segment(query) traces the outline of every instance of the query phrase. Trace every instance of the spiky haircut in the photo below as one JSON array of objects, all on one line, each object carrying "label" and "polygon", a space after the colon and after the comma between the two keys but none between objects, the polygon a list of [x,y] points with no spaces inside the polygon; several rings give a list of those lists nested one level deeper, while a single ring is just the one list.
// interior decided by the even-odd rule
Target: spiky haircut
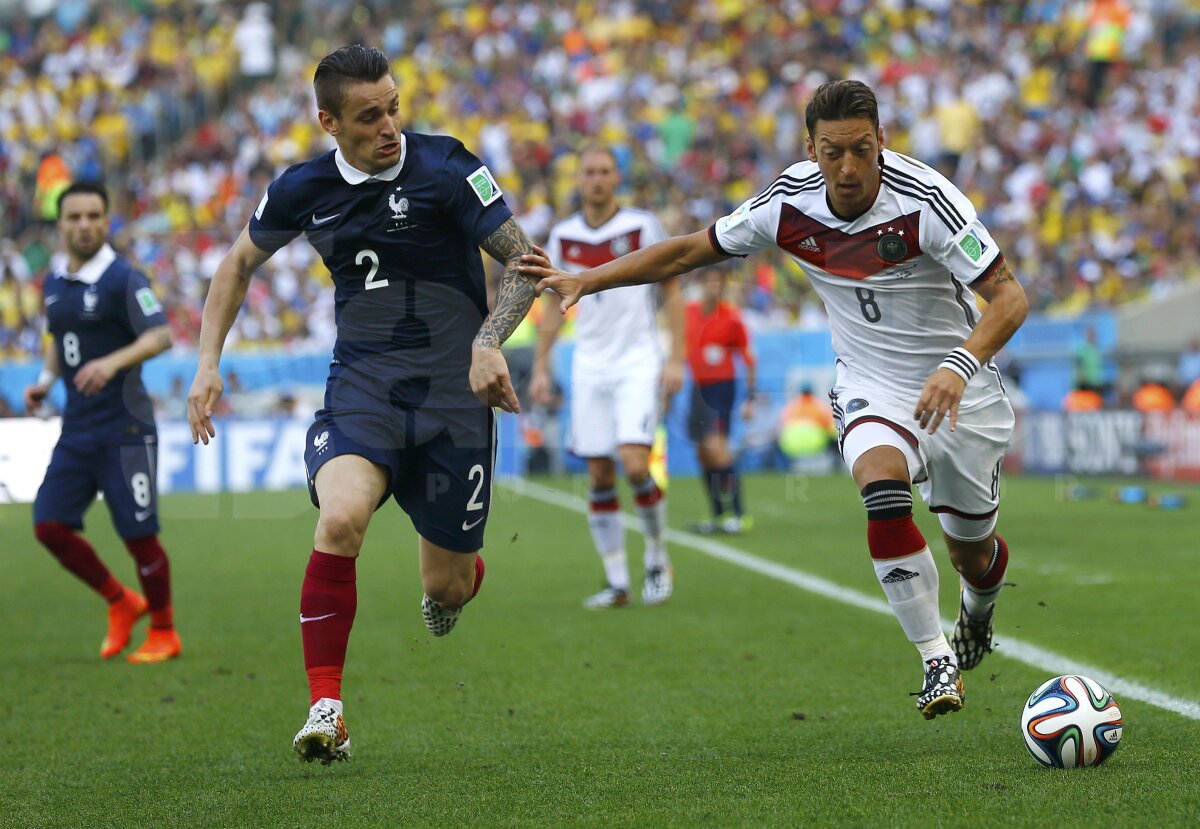
[{"label": "spiky haircut", "polygon": [[345,87],[353,83],[377,81],[390,74],[390,64],[383,52],[376,48],[355,44],[342,47],[324,57],[315,71],[313,85],[319,109],[340,117]]},{"label": "spiky haircut", "polygon": [[877,131],[879,125],[878,104],[874,93],[866,84],[855,80],[835,80],[826,82],[819,86],[806,108],[805,115],[806,127],[810,138],[814,135],[816,123],[820,120],[834,121],[861,118],[867,119]]}]

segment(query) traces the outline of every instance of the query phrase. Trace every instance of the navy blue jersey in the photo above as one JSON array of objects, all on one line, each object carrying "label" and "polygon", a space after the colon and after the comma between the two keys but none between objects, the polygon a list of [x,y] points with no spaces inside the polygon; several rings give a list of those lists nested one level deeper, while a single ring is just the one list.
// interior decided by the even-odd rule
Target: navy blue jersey
[{"label": "navy blue jersey", "polygon": [[168,324],[168,320],[146,277],[106,244],[77,274],[52,273],[45,281],[44,298],[48,329],[54,339],[60,373],[66,387],[67,401],[63,416],[63,439],[82,433],[101,433],[109,440],[120,440],[123,435],[139,435],[153,429],[153,410],[151,400],[142,382],[140,365],[118,372],[100,392],[92,396],[85,396],[75,388],[74,379],[78,370],[90,361],[107,355],[132,343],[148,329]]},{"label": "navy blue jersey", "polygon": [[471,393],[468,380],[472,342],[489,310],[479,244],[512,215],[488,169],[455,138],[402,132],[400,161],[390,169],[371,177],[349,166],[337,149],[288,169],[271,184],[249,223],[250,237],[256,247],[272,253],[302,233],[322,257],[334,280],[337,335],[325,406],[337,410],[387,405],[395,409],[475,409],[482,405]]}]

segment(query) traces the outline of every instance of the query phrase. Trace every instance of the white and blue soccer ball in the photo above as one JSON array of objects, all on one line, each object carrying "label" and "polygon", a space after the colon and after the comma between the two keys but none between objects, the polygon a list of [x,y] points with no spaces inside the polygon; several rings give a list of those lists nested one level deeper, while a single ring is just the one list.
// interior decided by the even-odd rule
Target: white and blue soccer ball
[{"label": "white and blue soccer ball", "polygon": [[1026,747],[1036,761],[1048,768],[1069,768],[1097,766],[1117,750],[1123,729],[1123,716],[1114,697],[1095,680],[1079,675],[1064,675],[1050,679],[1034,691],[1023,708],[1021,726]]}]

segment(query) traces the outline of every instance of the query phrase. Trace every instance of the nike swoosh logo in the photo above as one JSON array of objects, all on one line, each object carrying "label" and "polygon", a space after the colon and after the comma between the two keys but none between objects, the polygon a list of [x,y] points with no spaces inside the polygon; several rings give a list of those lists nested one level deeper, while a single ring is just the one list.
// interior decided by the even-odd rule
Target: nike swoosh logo
[{"label": "nike swoosh logo", "polygon": [[302,614],[299,616],[301,624],[305,623],[323,620],[331,617],[337,615],[337,612],[327,614],[313,617],[307,617]]},{"label": "nike swoosh logo", "polygon": [[149,517],[154,514],[154,509],[146,509],[148,510],[136,511],[134,515],[136,521],[141,522],[145,520]]},{"label": "nike swoosh logo", "polygon": [[481,522],[483,521],[486,516],[482,516],[475,521],[470,523],[464,520],[462,527],[463,531],[469,531]]},{"label": "nike swoosh logo", "polygon": [[161,558],[150,565],[139,569],[140,574],[143,576],[149,576],[162,566],[166,558]]},{"label": "nike swoosh logo", "polygon": [[330,216],[318,218],[315,213],[312,216],[312,224],[317,225],[323,224],[336,218],[342,214],[334,214]]}]

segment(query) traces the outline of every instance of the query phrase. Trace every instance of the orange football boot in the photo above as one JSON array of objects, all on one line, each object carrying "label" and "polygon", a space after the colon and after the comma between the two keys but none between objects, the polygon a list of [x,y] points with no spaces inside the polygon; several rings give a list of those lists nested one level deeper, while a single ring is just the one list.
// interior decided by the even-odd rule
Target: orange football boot
[{"label": "orange football boot", "polygon": [[109,659],[117,655],[128,645],[133,626],[147,612],[148,606],[146,599],[138,593],[127,588],[121,598],[108,606],[108,629],[100,650],[101,659]]},{"label": "orange football boot", "polygon": [[128,662],[138,664],[163,662],[178,657],[182,651],[182,646],[180,638],[175,628],[165,629],[150,628],[145,642],[135,651],[127,657]]}]

